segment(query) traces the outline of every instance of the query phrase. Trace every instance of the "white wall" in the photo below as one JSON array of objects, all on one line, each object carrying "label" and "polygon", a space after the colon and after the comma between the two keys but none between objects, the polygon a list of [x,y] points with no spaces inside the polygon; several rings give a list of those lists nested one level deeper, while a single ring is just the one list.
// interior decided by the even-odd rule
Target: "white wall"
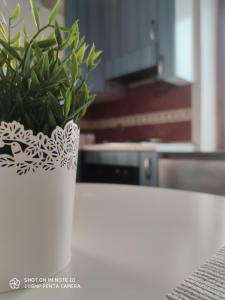
[{"label": "white wall", "polygon": [[[21,13],[21,17],[25,19],[29,33],[32,33],[35,29],[34,24],[32,19],[30,5],[28,0],[16,0],[18,1],[12,0],[6,0],[8,6],[11,12],[12,12],[15,7],[16,3],[20,3],[22,8]],[[40,10],[41,21],[43,25],[46,22],[48,18],[49,10],[44,7],[41,3],[40,0],[37,0],[35,1]],[[4,1],[0,0],[0,13],[2,13],[6,16],[6,12],[4,8],[3,2]],[[59,23],[63,24],[64,22],[64,17],[61,15],[59,15],[58,19]],[[20,26],[19,26],[14,30],[16,31],[20,30]]]},{"label": "white wall", "polygon": [[175,11],[176,19],[176,29],[175,36],[176,34],[175,45],[175,55],[176,77],[180,78],[184,78],[187,82],[193,82],[195,79],[195,71],[193,63],[194,58],[194,43],[193,39],[194,33],[193,22],[194,24],[194,18],[195,0],[176,0],[176,7]]},{"label": "white wall", "polygon": [[216,122],[217,108],[217,32],[218,10],[218,0],[195,0],[199,2],[199,21],[196,25],[196,34],[197,32],[196,45],[197,49],[196,54],[196,59],[197,77],[195,82],[192,87],[192,109],[193,113],[192,124],[192,136],[193,142],[198,150],[206,152],[217,151],[217,126]]},{"label": "white wall", "polygon": [[217,18],[218,0],[201,0],[201,35],[201,49],[202,47],[201,56],[201,98],[202,102],[201,109],[201,149],[204,151],[212,151],[216,150],[217,134],[216,120],[217,108],[217,40]]}]

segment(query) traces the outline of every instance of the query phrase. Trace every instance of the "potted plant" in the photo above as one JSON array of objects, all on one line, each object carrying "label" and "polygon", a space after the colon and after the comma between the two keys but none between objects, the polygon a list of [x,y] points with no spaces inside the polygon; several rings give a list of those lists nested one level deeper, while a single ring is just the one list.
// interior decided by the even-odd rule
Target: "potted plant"
[{"label": "potted plant", "polygon": [[25,23],[22,29],[13,34],[13,29],[20,20],[20,4],[15,9],[8,17],[7,22],[0,24],[0,192],[0,292],[10,289],[9,282],[13,277],[17,278],[23,288],[23,278],[28,277],[44,277],[54,274],[65,266],[70,261],[74,194],[79,136],[79,129],[77,124],[84,115],[89,105],[93,102],[94,98],[87,85],[87,74],[97,66],[101,52],[95,50],[95,46],[89,47],[79,33],[78,21],[70,29],[58,24],[56,17],[61,1],[58,1],[50,13],[47,23],[42,26],[38,11],[34,0],[29,0],[36,30],[31,36],[27,32]]}]

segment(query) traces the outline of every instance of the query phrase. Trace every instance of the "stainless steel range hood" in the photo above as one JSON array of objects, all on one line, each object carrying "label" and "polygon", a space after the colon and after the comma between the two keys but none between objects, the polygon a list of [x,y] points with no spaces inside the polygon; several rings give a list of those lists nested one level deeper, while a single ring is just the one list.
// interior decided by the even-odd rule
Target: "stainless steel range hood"
[{"label": "stainless steel range hood", "polygon": [[[194,83],[196,79],[196,55],[198,46],[196,42],[196,36],[198,32],[199,12],[199,3],[195,0],[171,0],[169,6],[167,0],[158,0],[159,5],[158,14],[158,24],[161,24],[158,29],[158,33],[156,55],[156,65],[153,65],[147,68],[116,76],[112,80],[117,82],[126,84],[130,86],[136,86],[161,80],[177,85],[184,85]],[[170,10],[169,14],[166,8]],[[168,26],[164,25],[168,23]]]}]

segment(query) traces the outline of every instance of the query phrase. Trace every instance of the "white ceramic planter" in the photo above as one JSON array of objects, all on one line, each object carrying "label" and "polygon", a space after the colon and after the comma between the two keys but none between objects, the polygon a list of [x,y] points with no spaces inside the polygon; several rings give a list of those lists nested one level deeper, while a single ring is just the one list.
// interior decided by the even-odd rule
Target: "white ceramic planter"
[{"label": "white ceramic planter", "polygon": [[47,277],[56,273],[69,263],[71,255],[71,244],[75,182],[79,136],[78,126],[71,122],[67,123],[64,129],[57,127],[50,138],[40,133],[34,137],[32,131],[25,131],[22,125],[16,122],[10,123],[2,122],[0,126],[0,242],[0,292],[10,290],[9,279],[16,278],[20,280],[22,289],[24,278],[32,277]]}]

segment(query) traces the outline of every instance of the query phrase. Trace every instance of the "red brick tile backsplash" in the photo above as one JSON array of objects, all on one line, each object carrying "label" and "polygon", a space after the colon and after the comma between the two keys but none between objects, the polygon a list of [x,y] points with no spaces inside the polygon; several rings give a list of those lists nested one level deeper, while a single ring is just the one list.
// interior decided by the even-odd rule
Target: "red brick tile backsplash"
[{"label": "red brick tile backsplash", "polygon": [[[91,107],[85,119],[89,121],[95,120],[95,121],[103,119],[114,118],[139,114],[150,113],[173,110],[185,108],[191,108],[191,86],[183,86],[179,87],[168,84],[168,83],[159,82],[154,84],[134,88],[130,88],[126,98],[117,101],[97,103]],[[174,141],[191,141],[191,120],[184,122],[173,122],[160,124],[151,124],[144,126],[126,127],[121,132],[116,128],[103,128],[94,131],[98,142],[105,140],[110,141],[117,141],[121,139],[126,140],[137,140],[153,138],[160,138],[167,142]]]},{"label": "red brick tile backsplash", "polygon": [[97,142],[111,142],[128,141],[132,141],[134,142],[148,140],[152,138],[157,138],[161,139],[165,142],[185,142],[191,140],[191,122],[178,122],[180,123],[175,123],[156,125],[129,127],[125,128],[123,132],[120,132],[118,128],[117,129],[113,128],[97,130],[93,130],[92,132],[95,133]]}]

